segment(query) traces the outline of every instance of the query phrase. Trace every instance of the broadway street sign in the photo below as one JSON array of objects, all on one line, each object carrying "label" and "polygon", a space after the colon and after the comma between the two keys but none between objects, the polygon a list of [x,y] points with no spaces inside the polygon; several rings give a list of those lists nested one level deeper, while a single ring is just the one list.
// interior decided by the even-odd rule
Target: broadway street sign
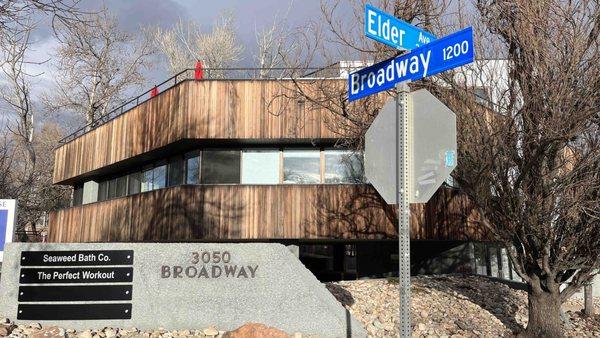
[{"label": "broadway street sign", "polygon": [[395,17],[371,5],[365,4],[365,35],[370,38],[394,48],[399,49],[411,50],[428,43],[436,39],[435,35],[410,24]]},{"label": "broadway street sign", "polygon": [[474,61],[473,31],[471,27],[465,29],[439,39],[413,50],[409,53],[383,61],[379,63],[352,73],[348,76],[349,102],[393,87],[397,83],[408,80],[415,81]]}]

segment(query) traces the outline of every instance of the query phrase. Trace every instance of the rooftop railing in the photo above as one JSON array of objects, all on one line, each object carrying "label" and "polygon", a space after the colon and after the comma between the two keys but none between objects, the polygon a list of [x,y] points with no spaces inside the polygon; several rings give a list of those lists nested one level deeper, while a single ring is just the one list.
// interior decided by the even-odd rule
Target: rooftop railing
[{"label": "rooftop railing", "polygon": [[[149,100],[159,93],[164,92],[182,82],[188,80],[195,80],[199,81],[208,80],[246,80],[250,79],[263,80],[280,80],[288,78],[339,78],[346,67],[340,67],[337,63],[328,66],[316,68],[205,68],[201,68],[201,74],[200,79],[197,75],[198,68],[186,69],[180,72],[140,94],[127,100],[101,117],[68,135],[59,141],[59,146],[68,143],[81,136],[107,123],[130,110]],[[347,69],[347,71],[351,71],[355,69]]]}]

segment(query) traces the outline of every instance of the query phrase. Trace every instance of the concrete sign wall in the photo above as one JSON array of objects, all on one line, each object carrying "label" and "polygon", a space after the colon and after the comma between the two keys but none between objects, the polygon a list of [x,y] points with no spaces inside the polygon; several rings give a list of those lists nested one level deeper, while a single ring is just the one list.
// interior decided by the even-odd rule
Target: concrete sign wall
[{"label": "concrete sign wall", "polygon": [[0,315],[22,322],[37,322],[78,329],[110,327],[136,327],[142,329],[162,327],[170,330],[199,328],[215,325],[226,330],[232,330],[248,322],[258,322],[281,329],[291,334],[298,332],[326,337],[366,337],[364,329],[295,256],[284,245],[255,243],[235,244],[182,244],[160,243],[59,244],[13,243],[7,246],[0,287]]}]

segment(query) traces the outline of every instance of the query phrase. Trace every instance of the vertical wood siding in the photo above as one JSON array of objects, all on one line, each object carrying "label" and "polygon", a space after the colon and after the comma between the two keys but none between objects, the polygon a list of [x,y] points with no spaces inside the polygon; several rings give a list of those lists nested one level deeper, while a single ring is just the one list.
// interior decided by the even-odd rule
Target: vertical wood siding
[{"label": "vertical wood siding", "polygon": [[246,80],[224,81],[207,80],[183,82],[109,122],[58,148],[55,153],[54,183],[59,183],[74,177],[165,146],[181,139],[281,139],[301,138],[312,139],[339,137],[326,127],[327,111],[323,109],[304,109],[293,99],[280,97],[284,88],[278,81],[258,80]]},{"label": "vertical wood siding", "polygon": [[[49,238],[50,242],[175,241],[244,239],[387,239],[397,238],[395,209],[386,204],[369,185],[281,185],[263,186],[241,185],[205,185],[201,186],[179,186],[92,204],[70,208],[51,213],[49,227]],[[448,189],[440,189],[429,204],[412,206],[411,226],[413,239],[474,240],[485,240],[485,235],[478,223],[479,217],[466,197]]]}]

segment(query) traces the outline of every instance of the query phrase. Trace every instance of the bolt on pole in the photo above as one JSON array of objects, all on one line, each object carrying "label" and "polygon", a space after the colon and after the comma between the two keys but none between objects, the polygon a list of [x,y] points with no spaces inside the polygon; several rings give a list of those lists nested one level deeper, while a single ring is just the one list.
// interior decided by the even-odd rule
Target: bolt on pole
[{"label": "bolt on pole", "polygon": [[397,152],[396,161],[396,169],[398,173],[396,177],[398,216],[399,261],[399,281],[400,303],[399,310],[400,322],[400,337],[411,337],[410,306],[410,233],[409,185],[409,163],[410,159],[409,146],[409,87],[407,81],[396,85],[397,92],[396,103],[396,148]]}]

